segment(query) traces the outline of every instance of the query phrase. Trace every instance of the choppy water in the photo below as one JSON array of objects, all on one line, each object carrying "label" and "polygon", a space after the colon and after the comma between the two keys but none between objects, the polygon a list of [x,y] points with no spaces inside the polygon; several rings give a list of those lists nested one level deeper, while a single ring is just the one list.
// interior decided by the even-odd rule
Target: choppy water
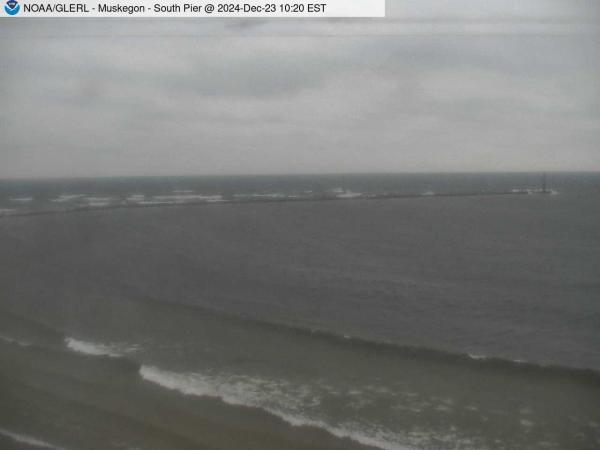
[{"label": "choppy water", "polygon": [[[357,175],[268,176],[211,177],[148,177],[48,180],[31,181],[27,180],[0,180],[0,216],[22,213],[135,206],[160,206],[177,204],[310,199],[347,199],[386,195],[415,195],[424,196],[460,194],[464,193],[531,192],[541,188],[541,176],[538,172],[517,174],[449,174]],[[592,174],[552,174],[549,189],[558,194],[558,189],[581,191],[598,191],[596,176]]]},{"label": "choppy water", "polygon": [[[364,201],[288,203],[216,204],[204,207],[125,209],[0,219],[0,333],[3,345],[34,353],[38,347],[99,359],[129,361],[137,379],[192,398],[215,397],[230,405],[260,408],[294,425],[313,425],[362,443],[386,449],[598,448],[600,440],[600,176],[592,174],[552,174],[548,183],[559,195],[483,197],[430,197]],[[296,195],[303,192],[363,193],[448,193],[537,189],[538,175],[367,176],[218,179],[144,179],[2,184],[1,199],[31,198],[28,208],[47,208],[61,195],[117,199],[138,196],[188,195],[227,199],[235,195]]]}]

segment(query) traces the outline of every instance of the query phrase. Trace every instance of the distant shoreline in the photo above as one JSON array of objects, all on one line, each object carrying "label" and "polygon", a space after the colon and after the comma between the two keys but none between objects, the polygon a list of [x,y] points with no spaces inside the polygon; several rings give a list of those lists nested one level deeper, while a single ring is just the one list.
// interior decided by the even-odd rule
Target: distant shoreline
[{"label": "distant shoreline", "polygon": [[170,207],[196,206],[218,204],[241,204],[302,202],[340,201],[363,200],[380,200],[449,197],[482,197],[505,196],[538,195],[551,195],[555,192],[551,190],[546,191],[526,189],[519,190],[484,192],[438,193],[405,194],[397,193],[371,194],[357,194],[350,196],[321,195],[317,196],[292,196],[260,198],[252,197],[215,200],[203,200],[164,202],[158,201],[151,203],[127,203],[99,206],[79,206],[63,209],[52,209],[32,211],[12,212],[0,214],[0,219],[12,217],[17,217],[88,212],[121,209]]}]

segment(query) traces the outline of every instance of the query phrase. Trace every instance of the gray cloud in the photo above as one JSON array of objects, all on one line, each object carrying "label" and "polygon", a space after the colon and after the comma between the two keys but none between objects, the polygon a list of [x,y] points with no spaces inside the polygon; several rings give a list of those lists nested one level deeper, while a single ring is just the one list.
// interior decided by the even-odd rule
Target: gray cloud
[{"label": "gray cloud", "polygon": [[590,2],[539,0],[528,2],[490,1],[485,3],[463,0],[459,2],[389,2],[387,20],[269,21],[118,20],[102,21],[3,20],[0,35],[0,177],[171,174],[189,174],[481,170],[600,170],[600,57],[599,9]]}]

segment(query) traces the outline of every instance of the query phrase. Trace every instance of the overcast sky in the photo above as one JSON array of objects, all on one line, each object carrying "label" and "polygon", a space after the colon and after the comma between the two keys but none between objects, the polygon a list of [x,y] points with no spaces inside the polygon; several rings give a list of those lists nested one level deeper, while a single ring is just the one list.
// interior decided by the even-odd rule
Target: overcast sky
[{"label": "overcast sky", "polygon": [[600,13],[599,2],[580,0],[464,0],[444,1],[388,0],[388,17],[384,20],[110,20],[0,19],[0,178],[25,177],[196,174],[558,170],[600,170]]}]

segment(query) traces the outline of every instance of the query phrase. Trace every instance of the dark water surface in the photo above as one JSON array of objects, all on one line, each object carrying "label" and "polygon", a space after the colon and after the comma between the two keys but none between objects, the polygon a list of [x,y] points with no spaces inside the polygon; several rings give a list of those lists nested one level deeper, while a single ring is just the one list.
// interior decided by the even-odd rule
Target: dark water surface
[{"label": "dark water surface", "polygon": [[[600,174],[551,174],[548,185],[556,195],[437,197],[429,194],[537,189],[539,175],[455,175],[138,179],[60,181],[39,183],[7,182],[0,184],[0,208],[48,209],[70,202],[105,203],[163,198],[183,203],[192,195],[216,204],[89,211],[80,213],[0,218],[0,361],[3,365],[0,386],[9,386],[25,372],[28,386],[58,395],[59,380],[86,377],[80,357],[120,379],[125,364],[132,398],[146,385],[158,390],[144,396],[178,395],[188,403],[214,397],[234,408],[246,407],[267,412],[295,426],[309,425],[364,444],[389,449],[525,449],[536,448],[593,449],[600,445]],[[69,441],[58,418],[37,422],[0,414],[0,430],[53,438],[64,447],[97,448],[98,437]],[[347,194],[422,193],[423,197],[402,199],[226,204],[236,196],[293,196],[309,192]],[[53,351],[63,363],[55,368],[47,354]],[[33,400],[15,399],[16,411]],[[98,420],[89,417],[84,429],[93,429]],[[154,448],[169,448],[164,435]],[[123,431],[123,442],[138,438]],[[102,408],[118,411],[114,402]]]}]

